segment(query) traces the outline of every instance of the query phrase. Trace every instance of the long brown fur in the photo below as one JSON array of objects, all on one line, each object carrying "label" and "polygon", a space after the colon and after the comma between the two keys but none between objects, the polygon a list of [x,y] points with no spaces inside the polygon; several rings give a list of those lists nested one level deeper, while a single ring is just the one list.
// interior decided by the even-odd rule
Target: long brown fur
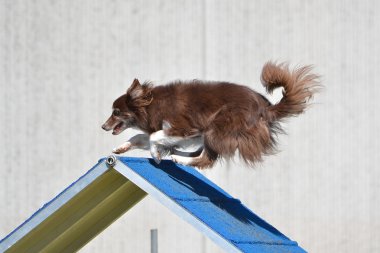
[{"label": "long brown fur", "polygon": [[204,140],[204,155],[194,160],[192,165],[201,168],[212,167],[216,160],[222,157],[227,158],[233,156],[237,150],[244,161],[251,165],[262,160],[263,155],[271,154],[275,151],[277,134],[283,132],[279,123],[284,118],[302,113],[307,107],[309,99],[313,97],[319,86],[317,75],[310,73],[311,67],[307,66],[292,70],[285,64],[276,64],[268,61],[263,67],[261,79],[264,86],[269,93],[278,88],[283,87],[283,97],[279,103],[273,105],[262,95],[245,86],[224,82],[208,82],[196,80],[186,82],[178,81],[161,86],[154,87],[148,83],[141,85],[136,79],[126,93],[114,102],[114,108],[118,108],[129,117],[130,126],[136,127],[149,134],[162,129],[163,121],[170,122],[170,128],[165,130],[167,135],[172,136],[190,137],[203,134]]}]

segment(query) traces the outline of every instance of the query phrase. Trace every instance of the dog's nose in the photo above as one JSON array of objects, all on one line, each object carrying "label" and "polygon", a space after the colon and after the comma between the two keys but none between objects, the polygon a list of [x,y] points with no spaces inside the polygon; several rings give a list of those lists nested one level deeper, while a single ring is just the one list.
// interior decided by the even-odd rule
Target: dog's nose
[{"label": "dog's nose", "polygon": [[103,124],[102,127],[103,130],[107,130],[105,124]]}]

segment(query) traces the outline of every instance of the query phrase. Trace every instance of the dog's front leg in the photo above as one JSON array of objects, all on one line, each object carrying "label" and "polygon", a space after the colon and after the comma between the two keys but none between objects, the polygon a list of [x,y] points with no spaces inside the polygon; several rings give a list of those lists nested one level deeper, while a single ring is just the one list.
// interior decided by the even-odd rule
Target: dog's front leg
[{"label": "dog's front leg", "polygon": [[118,154],[124,153],[130,150],[135,149],[141,149],[148,150],[149,148],[149,136],[145,134],[138,134],[129,139],[129,140],[118,147],[113,149],[113,153]]}]

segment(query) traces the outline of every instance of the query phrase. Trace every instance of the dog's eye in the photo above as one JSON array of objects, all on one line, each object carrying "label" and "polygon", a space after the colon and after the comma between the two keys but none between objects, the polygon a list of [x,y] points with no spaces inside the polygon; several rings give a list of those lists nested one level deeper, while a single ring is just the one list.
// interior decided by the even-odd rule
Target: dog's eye
[{"label": "dog's eye", "polygon": [[120,114],[120,110],[116,109],[117,110],[113,110],[113,115],[115,116],[119,116]]}]

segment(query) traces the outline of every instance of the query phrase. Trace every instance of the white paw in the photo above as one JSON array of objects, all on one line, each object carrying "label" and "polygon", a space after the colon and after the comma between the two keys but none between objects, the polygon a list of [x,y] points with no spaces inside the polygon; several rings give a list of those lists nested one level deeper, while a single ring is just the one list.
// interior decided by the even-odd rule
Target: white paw
[{"label": "white paw", "polygon": [[178,163],[184,165],[188,165],[192,164],[192,163],[194,160],[194,158],[190,157],[186,157],[175,155],[171,155],[171,158],[173,162]]},{"label": "white paw", "polygon": [[116,154],[119,154],[124,153],[131,149],[132,145],[130,142],[126,142],[124,143],[118,147],[113,149],[112,152]]},{"label": "white paw", "polygon": [[157,164],[159,164],[160,163],[162,158],[161,155],[160,151],[157,145],[153,143],[151,143],[150,146],[150,152],[152,157]]}]

